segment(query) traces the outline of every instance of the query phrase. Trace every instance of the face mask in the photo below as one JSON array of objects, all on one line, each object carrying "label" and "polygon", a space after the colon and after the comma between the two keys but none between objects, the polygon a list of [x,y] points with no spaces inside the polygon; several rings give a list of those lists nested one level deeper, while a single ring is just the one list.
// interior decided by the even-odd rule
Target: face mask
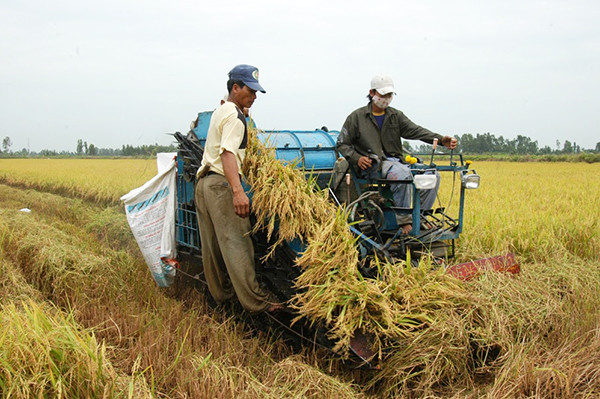
[{"label": "face mask", "polygon": [[374,95],[372,99],[373,102],[378,108],[382,109],[386,109],[392,101],[392,96],[384,98],[377,96],[379,95]]}]

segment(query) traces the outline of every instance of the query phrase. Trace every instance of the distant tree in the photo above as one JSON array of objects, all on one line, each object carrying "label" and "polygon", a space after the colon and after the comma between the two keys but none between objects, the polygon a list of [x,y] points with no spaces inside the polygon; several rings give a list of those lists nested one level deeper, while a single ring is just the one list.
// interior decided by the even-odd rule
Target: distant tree
[{"label": "distant tree", "polygon": [[3,139],[2,143],[2,147],[4,150],[4,152],[9,152],[11,145],[12,147],[12,142],[9,136],[7,136]]},{"label": "distant tree", "polygon": [[467,133],[460,136],[459,137],[459,145],[462,150],[466,152],[471,152],[472,150],[474,138],[472,134]]},{"label": "distant tree", "polygon": [[600,153],[600,142],[598,142],[596,143],[595,152],[596,152]]},{"label": "distant tree", "polygon": [[572,153],[573,151],[573,146],[571,142],[567,140],[566,140],[563,146],[562,152],[565,153]]},{"label": "distant tree", "polygon": [[122,155],[122,151],[121,149],[103,148],[98,148],[98,155],[103,156],[118,156]]},{"label": "distant tree", "polygon": [[123,145],[121,151],[123,156],[151,156],[155,155],[160,152],[173,152],[178,149],[173,145],[165,146],[155,144],[153,145],[143,145],[138,147],[134,147],[130,145]]},{"label": "distant tree", "polygon": [[88,153],[87,154],[92,156],[97,155],[98,151],[97,152],[97,147],[93,144],[89,144],[88,151]]},{"label": "distant tree", "polygon": [[82,155],[83,151],[83,143],[82,139],[78,139],[77,141],[77,145],[76,150],[77,155]]},{"label": "distant tree", "polygon": [[84,152],[87,156],[88,152],[88,145],[86,140],[84,143]]},{"label": "distant tree", "polygon": [[538,145],[537,141],[533,141],[528,137],[520,135],[517,135],[516,144],[516,153],[521,154],[536,154],[538,151]]},{"label": "distant tree", "polygon": [[517,144],[517,140],[516,139],[512,139],[512,140],[507,138],[503,141],[501,149],[499,152],[504,153],[512,153],[510,154],[516,153]]},{"label": "distant tree", "polygon": [[123,145],[122,148],[121,153],[122,151],[122,155],[127,156],[135,155],[132,152],[133,147],[130,145]]},{"label": "distant tree", "polygon": [[551,146],[545,146],[539,149],[539,154],[548,155],[546,154],[550,154],[554,151],[549,147]]},{"label": "distant tree", "polygon": [[54,150],[50,150],[44,149],[40,151],[40,155],[43,156],[53,156],[57,155],[57,152]]},{"label": "distant tree", "polygon": [[492,153],[533,155],[538,154],[546,154],[577,151],[578,146],[574,143],[566,142],[566,148],[562,148],[560,141],[556,140],[556,151],[549,146],[539,147],[538,141],[523,135],[518,135],[513,139],[509,139],[502,136],[497,137],[488,132],[486,133],[473,135],[468,133],[462,135],[458,135],[458,150],[467,153]]},{"label": "distant tree", "polygon": [[507,152],[507,148],[508,144],[504,137],[502,136],[501,136],[495,140],[495,146],[494,151],[497,152]]}]

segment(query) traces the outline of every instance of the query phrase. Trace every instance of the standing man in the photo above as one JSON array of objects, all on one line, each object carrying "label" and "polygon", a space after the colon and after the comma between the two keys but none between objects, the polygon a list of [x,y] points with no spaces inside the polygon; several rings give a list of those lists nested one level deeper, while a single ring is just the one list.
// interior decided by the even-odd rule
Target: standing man
[{"label": "standing man", "polygon": [[[379,170],[383,178],[398,180],[408,180],[413,178],[409,166],[404,163],[403,157],[402,138],[422,141],[431,144],[435,138],[448,148],[453,149],[457,146],[457,139],[449,136],[443,136],[415,124],[400,111],[389,106],[394,94],[394,86],[392,78],[386,75],[376,75],[371,81],[371,88],[368,95],[369,103],[365,106],[353,111],[347,118],[338,137],[336,148],[348,161],[361,177],[377,178]],[[395,206],[407,208],[411,206],[411,198],[412,188],[410,184],[393,184],[389,186],[392,190]],[[435,201],[439,184],[439,175],[438,182],[435,189],[421,191],[422,210],[431,209]],[[403,232],[408,233],[412,227],[410,219],[406,219],[400,223],[403,227]]]},{"label": "standing man", "polygon": [[255,272],[253,244],[249,235],[251,228],[249,217],[250,211],[250,204],[241,182],[241,166],[244,159],[248,136],[248,131],[243,110],[251,107],[256,98],[256,91],[265,92],[258,80],[258,68],[243,64],[234,67],[229,73],[229,79],[227,83],[228,98],[212,115],[208,131],[203,158],[196,177],[195,199],[201,242],[204,271],[210,293],[218,303],[224,302],[236,295],[243,307],[250,312],[275,311],[283,308],[282,304],[270,302],[267,294],[261,288],[256,278]]}]

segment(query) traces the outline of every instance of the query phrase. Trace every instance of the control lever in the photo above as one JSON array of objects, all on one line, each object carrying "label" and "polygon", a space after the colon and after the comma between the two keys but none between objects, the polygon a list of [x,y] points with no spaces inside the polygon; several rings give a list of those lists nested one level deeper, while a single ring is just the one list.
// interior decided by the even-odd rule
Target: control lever
[{"label": "control lever", "polygon": [[430,165],[431,166],[433,166],[433,160],[435,152],[437,148],[438,140],[436,137],[433,141],[433,148],[431,156]]}]

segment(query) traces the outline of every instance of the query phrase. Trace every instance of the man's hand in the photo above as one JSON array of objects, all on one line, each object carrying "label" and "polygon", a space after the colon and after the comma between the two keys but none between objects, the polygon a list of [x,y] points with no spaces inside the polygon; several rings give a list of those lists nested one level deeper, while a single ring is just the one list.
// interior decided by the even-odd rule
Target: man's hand
[{"label": "man's hand", "polygon": [[243,190],[233,192],[233,203],[235,212],[239,217],[245,218],[249,216],[250,211],[250,207],[249,200],[246,194]]},{"label": "man's hand", "polygon": [[372,159],[366,156],[361,156],[358,160],[357,164],[361,170],[365,170],[370,167],[372,166]]},{"label": "man's hand", "polygon": [[450,149],[455,149],[458,143],[458,140],[454,137],[448,136],[444,136],[442,139],[442,145]]}]

